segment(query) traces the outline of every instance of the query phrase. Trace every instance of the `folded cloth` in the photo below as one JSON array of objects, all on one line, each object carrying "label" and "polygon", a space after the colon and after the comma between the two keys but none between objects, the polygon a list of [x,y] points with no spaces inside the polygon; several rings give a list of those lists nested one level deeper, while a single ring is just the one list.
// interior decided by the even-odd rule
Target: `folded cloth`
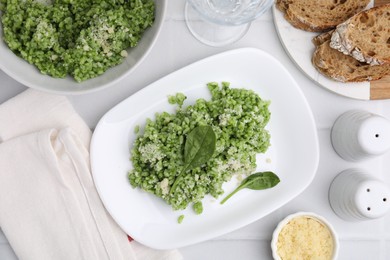
[{"label": "folded cloth", "polygon": [[46,260],[78,259],[145,260],[164,259],[174,260],[183,258],[177,250],[161,251],[148,248],[134,241],[129,242],[127,236],[112,219],[105,209],[96,191],[90,171],[88,149],[91,133],[84,121],[78,115],[65,97],[48,94],[34,90],[28,90],[0,105],[0,226],[19,259]]},{"label": "folded cloth", "polygon": [[91,136],[91,131],[81,117],[76,112],[68,100],[62,96],[46,94],[42,92],[30,89],[1,104],[0,113],[0,143],[4,141],[30,133],[36,132],[45,129],[53,128],[60,129],[67,127],[71,127],[88,149]]}]

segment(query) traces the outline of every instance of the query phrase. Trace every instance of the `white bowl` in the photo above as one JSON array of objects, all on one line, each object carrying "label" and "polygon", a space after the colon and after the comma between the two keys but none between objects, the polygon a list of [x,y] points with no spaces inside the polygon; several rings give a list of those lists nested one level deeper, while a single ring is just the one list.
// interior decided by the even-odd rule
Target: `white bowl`
[{"label": "white bowl", "polygon": [[333,251],[332,260],[337,259],[338,252],[339,248],[339,244],[337,235],[334,229],[330,223],[324,218],[314,213],[310,212],[297,212],[286,217],[280,222],[276,228],[273,233],[271,244],[272,254],[274,259],[277,260],[281,260],[281,259],[277,252],[277,244],[279,235],[282,229],[292,220],[296,218],[303,217],[308,217],[316,220],[321,223],[326,227],[327,227],[331,234],[333,239]]},{"label": "white bowl", "polygon": [[[143,60],[147,55],[153,46],[161,30],[165,16],[167,4],[167,0],[155,0],[155,20],[153,26],[147,29],[136,47],[128,50],[128,55],[122,63],[108,70],[103,74],[95,78],[79,83],[69,76],[62,79],[55,78],[41,74],[37,68],[13,53],[2,39],[0,39],[0,69],[11,77],[28,87],[56,94],[71,95],[85,94],[106,88],[117,82],[136,68]],[[0,27],[0,36],[3,37],[2,25]]]}]

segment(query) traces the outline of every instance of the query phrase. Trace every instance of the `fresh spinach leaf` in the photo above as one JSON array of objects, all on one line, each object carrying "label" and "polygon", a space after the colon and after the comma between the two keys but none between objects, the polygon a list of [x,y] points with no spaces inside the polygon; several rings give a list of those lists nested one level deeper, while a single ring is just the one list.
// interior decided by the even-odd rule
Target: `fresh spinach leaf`
[{"label": "fresh spinach leaf", "polygon": [[212,157],[215,151],[216,147],[216,136],[211,126],[197,126],[187,135],[184,150],[184,166],[182,170],[178,176],[175,180],[170,191],[171,194],[175,191],[178,184],[181,180],[183,175],[186,171],[191,170],[204,164]]},{"label": "fresh spinach leaf", "polygon": [[216,136],[211,126],[198,126],[191,131],[187,136],[184,151],[184,160],[186,167],[186,171],[193,169],[200,166],[204,164],[211,158],[214,153],[216,146]]},{"label": "fresh spinach leaf", "polygon": [[272,172],[269,171],[265,172],[261,172],[255,173],[249,176],[241,182],[241,184],[232,192],[221,201],[220,204],[224,204],[227,200],[235,194],[242,189],[246,188],[254,190],[261,190],[271,188],[277,185],[280,181],[279,177],[275,174]]}]

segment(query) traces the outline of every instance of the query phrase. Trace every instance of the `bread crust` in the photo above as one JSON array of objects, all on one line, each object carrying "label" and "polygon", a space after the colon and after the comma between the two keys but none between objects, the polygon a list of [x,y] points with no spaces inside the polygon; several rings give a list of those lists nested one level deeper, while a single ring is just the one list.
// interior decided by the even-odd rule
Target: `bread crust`
[{"label": "bread crust", "polygon": [[[368,10],[360,12],[337,26],[332,35],[330,45],[333,48],[345,54],[353,57],[359,61],[373,65],[390,64],[390,49],[387,53],[374,48],[382,45],[385,50],[390,48],[390,4],[386,4],[380,6],[374,7]],[[383,31],[379,32],[380,27]]]},{"label": "bread crust", "polygon": [[297,0],[276,0],[276,7],[284,13],[284,18],[295,27],[306,31],[317,32],[322,32],[330,30],[336,27],[336,26],[350,17],[364,9],[371,0],[319,0],[315,1]]},{"label": "bread crust", "polygon": [[314,37],[313,36],[312,43],[316,46],[318,46],[331,39],[332,33],[335,31],[333,30],[326,32],[318,35]]},{"label": "bread crust", "polygon": [[328,40],[317,46],[313,54],[312,58],[312,62],[314,66],[320,73],[329,78],[336,81],[343,82],[357,82],[370,81],[377,80],[389,74],[390,74],[390,64],[386,64],[377,66],[372,66],[366,63],[361,62],[348,55],[346,55],[330,47],[330,40]]}]

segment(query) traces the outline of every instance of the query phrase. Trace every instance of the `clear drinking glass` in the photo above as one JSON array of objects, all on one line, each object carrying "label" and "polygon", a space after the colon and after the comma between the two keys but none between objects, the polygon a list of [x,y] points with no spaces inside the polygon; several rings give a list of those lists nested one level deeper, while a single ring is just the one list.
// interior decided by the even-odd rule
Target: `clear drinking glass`
[{"label": "clear drinking glass", "polygon": [[206,44],[212,46],[222,46],[230,44],[238,40],[243,37],[249,28],[252,21],[257,18],[269,9],[275,1],[271,0],[187,0],[185,10],[185,17],[186,23],[190,31],[197,39]]}]

